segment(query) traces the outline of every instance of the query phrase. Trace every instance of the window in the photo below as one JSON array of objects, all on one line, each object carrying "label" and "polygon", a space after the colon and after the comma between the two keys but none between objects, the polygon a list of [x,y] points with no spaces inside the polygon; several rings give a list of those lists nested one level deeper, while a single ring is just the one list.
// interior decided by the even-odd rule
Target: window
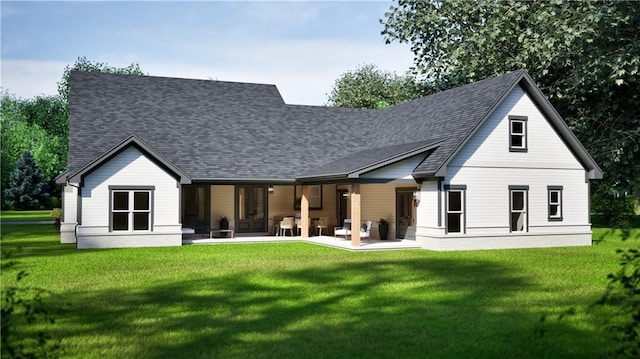
[{"label": "window", "polygon": [[111,231],[149,231],[152,227],[152,201],[153,187],[127,188],[110,187],[111,196],[110,199],[110,227]]},{"label": "window", "polygon": [[521,116],[509,116],[509,150],[512,152],[527,152],[527,117]]},{"label": "window", "polygon": [[[309,205],[309,209],[315,209],[322,210],[322,185],[308,185],[309,189],[308,194]],[[296,198],[294,208],[296,209],[300,209],[300,200],[302,196],[302,186],[295,186],[294,196],[295,200]]]},{"label": "window", "polygon": [[562,194],[563,186],[548,186],[548,221],[562,221],[563,217],[562,212]]},{"label": "window", "polygon": [[446,222],[445,224],[447,233],[464,233],[466,224],[465,223],[464,211],[465,207],[465,194],[466,186],[445,186],[446,194]]},{"label": "window", "polygon": [[510,232],[524,232],[528,231],[528,186],[509,186],[510,196]]}]

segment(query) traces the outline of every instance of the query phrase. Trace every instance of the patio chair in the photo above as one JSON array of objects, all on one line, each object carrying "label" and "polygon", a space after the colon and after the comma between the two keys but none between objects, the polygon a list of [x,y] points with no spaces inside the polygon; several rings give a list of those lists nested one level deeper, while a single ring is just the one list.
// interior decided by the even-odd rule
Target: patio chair
[{"label": "patio chair", "polygon": [[328,217],[320,217],[318,220],[317,226],[318,230],[318,235],[320,236],[322,235],[322,231],[323,229],[328,230]]},{"label": "patio chair", "polygon": [[348,237],[351,233],[351,219],[345,219],[342,227],[336,227],[334,230],[334,237],[341,236],[345,236],[345,239],[348,239]]},{"label": "patio chair", "polygon": [[282,221],[280,223],[280,231],[283,236],[286,235],[286,230],[290,231],[292,238],[294,235],[295,221],[295,217],[284,217]]},{"label": "patio chair", "polygon": [[360,238],[366,238],[370,243],[370,234],[372,225],[372,221],[367,221],[366,223],[362,225],[360,233]]},{"label": "patio chair", "polygon": [[280,225],[283,218],[282,216],[274,216],[273,219],[273,225],[272,232],[273,230],[273,235],[279,236],[280,234]]}]

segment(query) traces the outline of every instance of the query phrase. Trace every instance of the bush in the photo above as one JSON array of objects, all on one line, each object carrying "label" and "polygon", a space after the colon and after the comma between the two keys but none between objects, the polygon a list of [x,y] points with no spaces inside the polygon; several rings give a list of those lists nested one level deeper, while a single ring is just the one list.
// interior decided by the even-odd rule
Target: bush
[{"label": "bush", "polygon": [[604,224],[615,226],[626,224],[631,220],[635,212],[635,203],[633,198],[622,195],[617,195],[613,193],[607,193],[597,192],[591,197],[592,205],[592,212],[604,222]]}]

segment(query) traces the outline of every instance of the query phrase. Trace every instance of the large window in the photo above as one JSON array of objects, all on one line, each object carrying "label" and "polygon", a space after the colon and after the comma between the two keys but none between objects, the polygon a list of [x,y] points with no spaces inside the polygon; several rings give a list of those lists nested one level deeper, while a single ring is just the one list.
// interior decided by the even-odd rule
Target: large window
[{"label": "large window", "polygon": [[509,186],[510,196],[510,232],[524,232],[528,231],[528,186]]},{"label": "large window", "polygon": [[152,227],[152,205],[153,187],[126,188],[110,187],[110,231],[150,231]]},{"label": "large window", "polygon": [[512,152],[527,152],[527,117],[523,116],[509,116],[509,150]]},{"label": "large window", "polygon": [[465,233],[465,194],[466,186],[445,186],[446,194],[446,233]]},{"label": "large window", "polygon": [[[320,210],[323,208],[322,193],[322,185],[308,185],[309,189],[308,194],[309,205],[309,209]],[[297,185],[299,186],[295,186],[294,194],[295,198],[294,209],[300,209],[300,202],[302,195],[302,186]]]},{"label": "large window", "polygon": [[562,221],[563,217],[562,210],[562,194],[563,186],[548,186],[548,217],[549,221]]}]

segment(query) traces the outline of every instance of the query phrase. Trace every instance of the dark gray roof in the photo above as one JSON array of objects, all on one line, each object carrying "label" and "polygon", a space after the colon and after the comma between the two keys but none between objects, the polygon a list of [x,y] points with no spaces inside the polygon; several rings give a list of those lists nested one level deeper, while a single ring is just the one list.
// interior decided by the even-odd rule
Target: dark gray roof
[{"label": "dark gray roof", "polygon": [[[415,172],[427,175],[433,175],[443,164],[457,147],[463,143],[466,138],[485,118],[501,100],[505,94],[515,86],[525,71],[519,70],[497,77],[487,79],[438,93],[401,104],[383,110],[386,118],[391,119],[387,122],[381,122],[381,129],[391,134],[380,140],[379,145],[386,145],[411,141],[417,141],[423,138],[439,137],[447,140],[416,168]],[[398,124],[407,124],[404,127]]]},{"label": "dark gray roof", "polygon": [[78,72],[71,72],[69,175],[75,176],[131,136],[155,151],[160,160],[195,181],[289,181],[311,177],[344,176],[422,151],[426,157],[413,173],[422,176],[434,176],[465,142],[510,90],[524,78],[535,87],[523,70],[502,75],[381,110],[371,110],[285,104],[274,85]]}]

